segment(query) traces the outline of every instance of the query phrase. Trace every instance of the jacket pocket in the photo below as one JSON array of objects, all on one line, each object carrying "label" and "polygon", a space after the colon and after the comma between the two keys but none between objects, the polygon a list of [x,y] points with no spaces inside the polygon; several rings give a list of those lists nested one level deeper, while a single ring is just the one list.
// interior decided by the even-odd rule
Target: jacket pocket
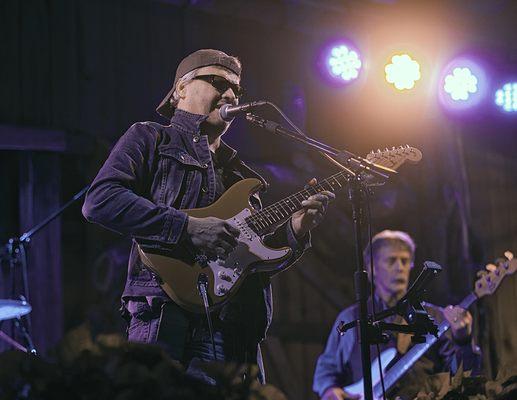
[{"label": "jacket pocket", "polygon": [[184,150],[180,148],[163,148],[159,150],[160,189],[157,201],[161,204],[177,208],[191,208],[195,206],[198,195],[199,197],[200,184],[203,172],[207,169],[208,165],[203,165]]},{"label": "jacket pocket", "polygon": [[152,343],[156,342],[157,334],[158,334],[161,317],[161,308],[153,309],[147,302],[145,298],[137,300],[129,300],[127,306],[130,318],[128,329],[128,340],[132,342],[148,343]]}]

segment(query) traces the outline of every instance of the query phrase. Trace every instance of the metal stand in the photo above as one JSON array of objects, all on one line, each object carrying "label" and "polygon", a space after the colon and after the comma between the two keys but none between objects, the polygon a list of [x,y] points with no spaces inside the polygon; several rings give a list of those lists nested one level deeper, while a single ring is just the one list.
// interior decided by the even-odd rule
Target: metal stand
[{"label": "metal stand", "polygon": [[[359,305],[359,319],[346,324],[342,323],[338,329],[341,334],[348,329],[354,326],[358,326],[359,332],[363,378],[363,386],[364,399],[373,400],[373,394],[371,368],[370,345],[385,342],[389,337],[383,332],[389,330],[410,333],[414,334],[413,340],[418,341],[425,340],[424,335],[428,333],[437,334],[437,327],[419,302],[424,287],[432,276],[436,275],[442,269],[436,264],[427,261],[423,271],[404,297],[394,308],[375,315],[375,319],[368,315],[368,275],[364,267],[363,254],[363,224],[368,225],[369,221],[365,221],[367,213],[365,213],[368,191],[373,179],[375,185],[383,184],[396,171],[373,163],[346,150],[341,151],[311,138],[307,136],[292,124],[297,131],[290,130],[273,121],[268,120],[250,113],[245,116],[248,121],[270,132],[284,136],[297,141],[309,148],[314,149],[327,156],[331,156],[332,160],[344,170],[348,184],[348,197],[351,204],[355,238],[356,271],[354,275],[354,283],[356,300]],[[380,320],[396,313],[402,315],[409,325],[388,324]],[[281,111],[273,105],[283,116],[290,123]]]},{"label": "metal stand", "polygon": [[354,226],[355,238],[356,260],[356,271],[354,275],[354,284],[356,299],[359,305],[359,338],[361,349],[361,355],[365,400],[373,400],[373,393],[371,371],[371,362],[370,347],[371,343],[369,333],[369,328],[370,324],[367,305],[368,303],[368,275],[364,267],[362,239],[362,227],[361,223],[363,216],[362,200],[365,188],[361,185],[360,176],[357,176],[349,185],[349,199],[352,205],[352,217]]},{"label": "metal stand", "polygon": [[[30,242],[33,235],[37,233],[65,211],[72,204],[84,196],[89,187],[88,185],[81,190],[66,203],[37,225],[28,231],[24,233],[18,238],[16,237],[9,239],[8,243],[0,249],[0,261],[9,263],[12,283],[11,292],[11,298],[16,298],[15,271],[17,265],[21,265],[23,285],[23,293],[19,296],[25,301],[30,302],[28,279],[28,267],[27,262],[26,247]],[[26,341],[27,349],[32,353],[36,353],[31,337],[31,322],[29,314],[25,317],[26,325],[21,318],[17,318],[14,324]]]},{"label": "metal stand", "polygon": [[357,300],[360,306],[360,316],[359,323],[362,364],[362,369],[364,380],[364,389],[365,399],[373,400],[371,372],[369,328],[370,324],[367,307],[368,293],[368,276],[363,264],[362,228],[363,216],[363,200],[367,189],[362,177],[362,173],[366,173],[382,180],[388,179],[395,171],[372,163],[365,159],[345,150],[341,151],[311,138],[301,135],[297,132],[287,129],[274,121],[270,121],[253,114],[247,114],[246,119],[252,123],[261,127],[270,132],[284,136],[302,143],[307,147],[318,151],[338,159],[343,169],[347,174],[349,186],[348,196],[352,204],[356,249],[356,261],[357,269],[354,276],[354,283]]},{"label": "metal stand", "polygon": [[[407,292],[397,303],[395,306],[376,314],[374,319],[369,320],[367,329],[370,344],[383,343],[389,338],[383,332],[391,331],[413,334],[412,341],[418,343],[426,341],[424,335],[429,334],[433,334],[436,338],[438,334],[438,328],[433,320],[425,310],[422,301],[426,288],[434,277],[435,277],[442,271],[442,267],[435,263],[430,261],[426,261],[421,272]],[[404,325],[384,322],[382,320],[396,314],[402,316],[408,324]],[[357,325],[360,321],[352,321],[347,323],[341,322],[337,329],[341,335],[349,329]]]}]

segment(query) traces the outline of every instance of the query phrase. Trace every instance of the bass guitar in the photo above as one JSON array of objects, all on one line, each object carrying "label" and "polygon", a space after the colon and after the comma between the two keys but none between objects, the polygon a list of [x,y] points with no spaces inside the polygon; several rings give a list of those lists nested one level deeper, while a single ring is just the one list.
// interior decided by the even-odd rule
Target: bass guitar
[{"label": "bass guitar", "polygon": [[[397,350],[393,348],[389,348],[383,351],[378,358],[374,360],[371,367],[372,374],[373,400],[380,400],[383,398],[382,391],[382,386],[379,371],[379,361],[383,372],[384,386],[387,393],[398,381],[415,363],[420,358],[428,351],[431,346],[439,340],[450,328],[449,322],[445,320],[439,325],[437,337],[427,334],[425,343],[416,344],[410,348],[408,352],[387,369],[388,366],[393,360],[397,354]],[[474,302],[483,297],[494,293],[505,277],[514,274],[517,269],[517,259],[513,258],[513,254],[508,251],[504,253],[508,260],[498,265],[490,264],[486,266],[487,273],[475,282],[474,290],[457,306],[467,310]],[[364,395],[363,378],[361,380],[353,384],[343,388],[347,393],[359,395],[361,400],[364,400]]]}]

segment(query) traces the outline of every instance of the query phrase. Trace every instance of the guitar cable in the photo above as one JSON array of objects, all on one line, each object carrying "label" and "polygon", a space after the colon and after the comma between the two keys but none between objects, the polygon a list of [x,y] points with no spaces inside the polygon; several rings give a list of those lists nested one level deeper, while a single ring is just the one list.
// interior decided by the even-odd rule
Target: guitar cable
[{"label": "guitar cable", "polygon": [[209,303],[207,293],[208,283],[209,283],[207,275],[203,273],[199,274],[197,284],[199,293],[203,301],[203,304],[205,309],[206,317],[208,325],[212,348],[214,361],[217,361],[217,356],[215,343],[214,336],[212,321],[209,310]]},{"label": "guitar cable", "polygon": [[[372,216],[370,204],[370,198],[368,189],[366,189],[365,194],[367,206],[368,214],[368,236],[369,242],[370,262],[371,284],[370,286],[372,303],[372,310],[373,318],[375,321],[376,310],[375,310],[374,271],[373,255],[372,228]],[[379,343],[376,343],[377,357],[379,369],[379,373],[382,390],[383,400],[386,400],[386,393],[381,362],[380,355],[381,353]]]}]

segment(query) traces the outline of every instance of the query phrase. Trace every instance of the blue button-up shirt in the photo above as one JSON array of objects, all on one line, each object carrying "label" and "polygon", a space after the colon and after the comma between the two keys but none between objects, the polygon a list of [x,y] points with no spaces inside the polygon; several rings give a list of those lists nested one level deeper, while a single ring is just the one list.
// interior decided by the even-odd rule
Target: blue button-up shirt
[{"label": "blue button-up shirt", "polygon": [[[347,323],[359,319],[359,308],[356,304],[345,309],[338,315],[328,338],[324,352],[318,358],[314,375],[313,390],[321,397],[326,390],[331,387],[345,387],[362,379],[362,366],[361,353],[357,329],[353,328],[348,330],[341,337],[337,329],[341,321]],[[406,394],[406,388],[411,392],[411,387],[417,386],[422,383],[425,376],[445,371],[451,371],[455,373],[458,366],[463,363],[463,370],[471,370],[475,373],[480,373],[481,359],[479,348],[470,340],[462,344],[455,343],[448,332],[438,340],[422,358],[416,362],[397,387],[393,391],[402,396]],[[426,304],[426,309],[438,324],[443,321],[443,316],[440,308],[430,304]],[[397,342],[396,335],[391,335],[390,342],[380,345],[381,352],[389,348],[397,348]],[[387,310],[387,305],[377,298],[376,303],[376,311]],[[377,357],[377,351],[371,351],[371,362]],[[412,400],[417,392],[409,394]],[[368,312],[372,313],[370,301]]]}]

